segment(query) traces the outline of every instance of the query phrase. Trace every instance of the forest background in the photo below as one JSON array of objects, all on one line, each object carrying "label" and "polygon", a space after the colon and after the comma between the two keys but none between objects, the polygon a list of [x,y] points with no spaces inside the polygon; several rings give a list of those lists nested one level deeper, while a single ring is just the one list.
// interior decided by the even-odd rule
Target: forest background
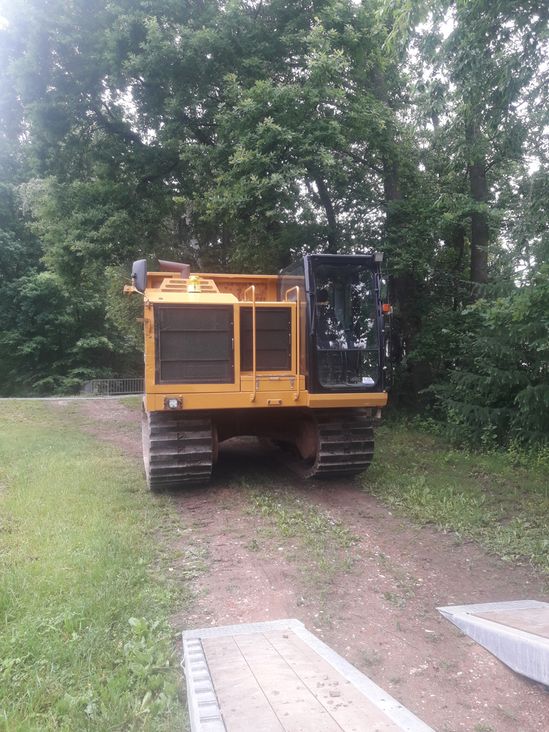
[{"label": "forest background", "polygon": [[458,437],[488,446],[547,441],[549,434],[549,63],[548,4],[543,0],[295,0],[111,0],[0,0],[0,26],[0,393],[5,396],[72,392],[89,378],[141,374],[142,337],[135,319],[142,304],[120,295],[134,259],[160,257],[190,262],[197,270],[275,272],[303,252],[383,250],[390,301],[394,307],[391,328],[391,401],[401,409],[427,410]]}]

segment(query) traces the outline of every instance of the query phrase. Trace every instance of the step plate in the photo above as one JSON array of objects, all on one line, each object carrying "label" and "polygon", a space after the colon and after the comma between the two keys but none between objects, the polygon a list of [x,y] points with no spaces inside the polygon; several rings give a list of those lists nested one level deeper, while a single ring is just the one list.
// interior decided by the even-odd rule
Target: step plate
[{"label": "step plate", "polygon": [[409,732],[429,732],[430,728],[368,678],[311,633],[297,620],[276,621],[192,630],[183,633],[184,668],[187,681],[188,702],[192,732],[321,732],[391,732],[405,730]]},{"label": "step plate", "polygon": [[465,633],[515,671],[543,684],[549,685],[549,603],[530,600],[514,601],[442,607],[437,609]]}]

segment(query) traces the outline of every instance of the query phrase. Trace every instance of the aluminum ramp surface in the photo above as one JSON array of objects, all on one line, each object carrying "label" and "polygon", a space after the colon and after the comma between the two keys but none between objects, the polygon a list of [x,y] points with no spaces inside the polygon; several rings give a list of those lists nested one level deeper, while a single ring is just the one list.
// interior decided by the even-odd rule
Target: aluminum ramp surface
[{"label": "aluminum ramp surface", "polygon": [[437,609],[465,633],[515,671],[543,684],[549,685],[549,603],[530,600],[515,601],[441,607]]},{"label": "aluminum ramp surface", "polygon": [[412,732],[433,732],[429,727],[368,678],[311,633],[297,620],[274,621],[192,630],[183,633],[184,666],[192,732],[395,732],[401,730]]}]

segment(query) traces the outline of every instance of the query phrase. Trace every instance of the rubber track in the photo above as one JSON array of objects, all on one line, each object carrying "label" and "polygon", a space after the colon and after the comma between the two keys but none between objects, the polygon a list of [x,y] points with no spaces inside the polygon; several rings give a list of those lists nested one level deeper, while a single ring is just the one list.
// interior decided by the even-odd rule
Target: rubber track
[{"label": "rubber track", "polygon": [[148,485],[152,491],[194,486],[208,482],[211,477],[213,461],[213,438],[211,418],[187,413],[153,412],[149,413],[143,412],[143,453]]},{"label": "rubber track", "polygon": [[320,478],[352,475],[366,470],[371,463],[374,451],[374,435],[370,420],[359,410],[328,410],[315,410],[314,417],[317,427],[318,441],[319,447],[316,459],[312,465],[302,465],[300,471],[304,478],[316,477]]}]

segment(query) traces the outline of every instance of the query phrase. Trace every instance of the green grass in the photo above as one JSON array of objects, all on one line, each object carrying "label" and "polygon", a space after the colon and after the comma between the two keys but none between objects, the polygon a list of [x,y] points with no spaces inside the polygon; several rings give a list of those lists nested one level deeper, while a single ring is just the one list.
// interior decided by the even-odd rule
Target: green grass
[{"label": "green grass", "polygon": [[455,532],[458,537],[472,538],[505,560],[527,562],[549,573],[549,470],[543,459],[525,459],[519,455],[500,452],[478,453],[453,448],[442,438],[405,424],[391,423],[378,428],[376,436],[376,460],[363,479],[364,489],[378,496],[385,502],[421,525],[433,524],[438,529]]},{"label": "green grass", "polygon": [[[332,518],[328,513],[286,490],[280,490],[265,479],[261,487],[248,488],[251,512],[265,519],[263,527],[258,526],[259,538],[262,534],[267,538],[272,536],[288,540],[286,558],[300,566],[305,574],[309,589],[319,596],[320,600],[326,602],[329,596],[331,584],[338,573],[349,571],[354,561],[354,547],[358,540],[346,526]],[[261,551],[261,538],[247,547],[253,551]]]},{"label": "green grass", "polygon": [[143,399],[143,395],[137,396],[127,396],[119,398],[119,402],[125,406],[133,409],[140,412],[142,407]]},{"label": "green grass", "polygon": [[183,579],[169,579],[162,558],[162,543],[169,537],[174,517],[168,499],[147,494],[138,463],[127,459],[113,449],[79,432],[75,416],[70,416],[39,403],[18,403],[14,406],[1,405],[0,424],[0,730],[81,730],[174,729],[183,727],[183,708],[179,698],[178,658],[174,655],[173,632],[166,619],[186,598]]}]

